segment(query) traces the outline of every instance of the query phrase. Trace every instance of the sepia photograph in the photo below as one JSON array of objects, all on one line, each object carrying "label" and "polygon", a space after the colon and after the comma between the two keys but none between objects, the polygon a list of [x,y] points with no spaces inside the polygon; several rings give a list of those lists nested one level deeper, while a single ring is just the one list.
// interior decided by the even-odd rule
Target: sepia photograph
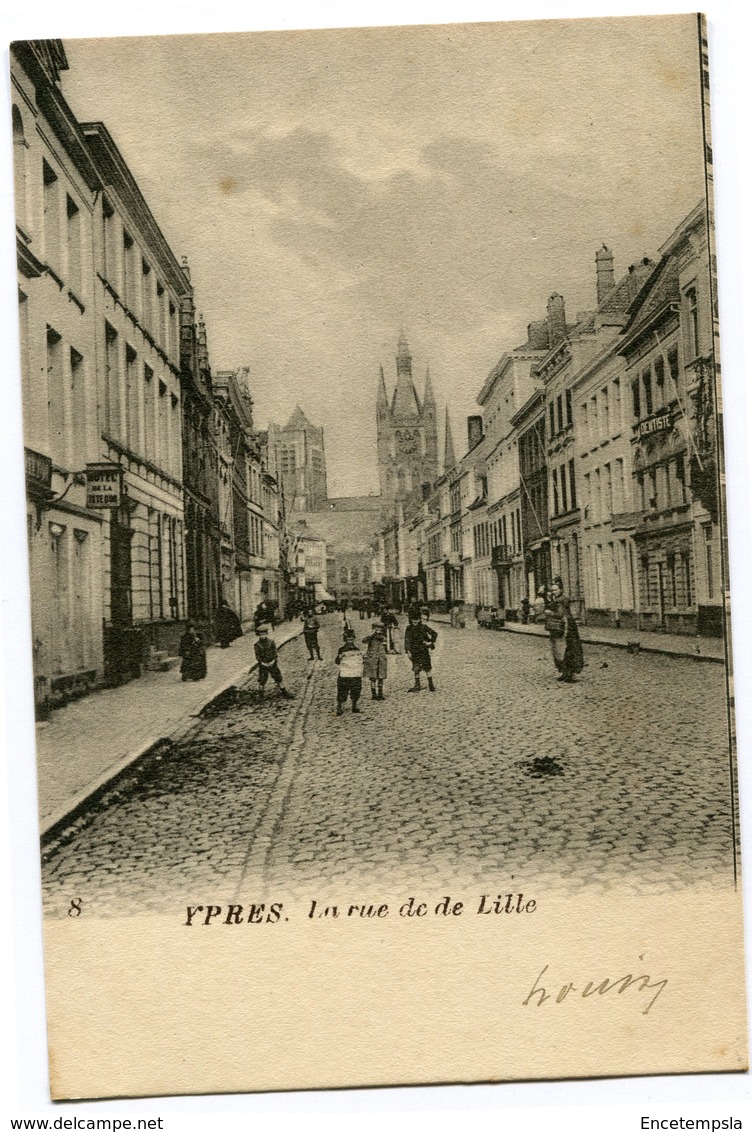
[{"label": "sepia photograph", "polygon": [[[739,821],[710,101],[713,67],[704,17],[694,15],[14,42],[9,51],[33,682],[51,1085],[53,1098],[746,1069],[747,1065]],[[186,1020],[183,988],[220,983],[225,1004],[256,1000],[288,1020],[272,1039],[246,1027],[234,1050],[217,1055],[220,1018],[199,1035]],[[364,1037],[346,1011],[354,987],[374,1008]],[[499,961],[515,973],[508,1003],[488,996]],[[444,1004],[429,993],[438,972],[447,984]],[[711,940],[723,948],[724,964],[709,963]],[[425,1038],[439,1020],[446,1040]]]}]

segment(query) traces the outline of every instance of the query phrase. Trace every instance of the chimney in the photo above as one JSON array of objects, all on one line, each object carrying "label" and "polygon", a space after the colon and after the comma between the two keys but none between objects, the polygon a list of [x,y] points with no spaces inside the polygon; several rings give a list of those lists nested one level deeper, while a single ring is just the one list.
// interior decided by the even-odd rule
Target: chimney
[{"label": "chimney", "polygon": [[550,296],[547,306],[547,310],[549,337],[549,349],[566,337],[567,332],[566,329],[565,306],[563,297],[556,292]]},{"label": "chimney", "polygon": [[483,439],[483,419],[481,415],[468,416],[467,421],[468,448],[471,450]]},{"label": "chimney", "polygon": [[613,261],[613,255],[610,249],[604,244],[596,253],[596,271],[597,303],[600,304],[614,287],[615,283]]}]

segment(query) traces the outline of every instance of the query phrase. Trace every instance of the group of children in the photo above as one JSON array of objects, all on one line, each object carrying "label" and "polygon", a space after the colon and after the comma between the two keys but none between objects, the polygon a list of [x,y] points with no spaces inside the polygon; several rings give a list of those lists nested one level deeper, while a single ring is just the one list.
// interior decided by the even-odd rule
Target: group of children
[{"label": "group of children", "polygon": [[[345,619],[343,630],[343,642],[335,658],[338,669],[336,707],[336,715],[341,716],[349,699],[353,713],[361,712],[358,703],[361,696],[364,677],[370,681],[372,699],[379,702],[385,699],[383,689],[387,674],[389,644],[386,625],[381,621],[372,621],[371,632],[363,640],[367,650],[363,653],[356,642],[356,633]],[[415,684],[408,690],[413,693],[422,690],[421,673],[426,672],[429,691],[436,692],[432,676],[431,652],[437,639],[437,633],[423,621],[420,609],[416,607],[409,611],[409,623],[404,636],[404,648],[411,661]],[[254,649],[258,666],[259,693],[263,696],[264,688],[270,677],[278,687],[281,696],[291,699],[291,694],[285,689],[281,672],[279,668],[277,647],[266,625],[258,625]],[[303,634],[310,660],[323,660],[318,638],[320,624],[314,613],[310,612],[304,618]]]}]

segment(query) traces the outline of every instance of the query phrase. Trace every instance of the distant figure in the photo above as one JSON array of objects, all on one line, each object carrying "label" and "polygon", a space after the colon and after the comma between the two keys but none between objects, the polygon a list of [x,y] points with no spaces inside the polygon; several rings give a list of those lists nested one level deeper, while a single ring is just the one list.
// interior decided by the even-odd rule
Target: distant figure
[{"label": "distant figure", "polygon": [[256,608],[254,615],[254,627],[257,633],[261,626],[265,625],[271,629],[274,625],[276,620],[276,603],[265,596]]},{"label": "distant figure", "polygon": [[215,620],[217,637],[221,648],[226,649],[232,641],[243,636],[241,623],[238,616],[225,599],[221,599],[217,608]]},{"label": "distant figure", "polygon": [[265,686],[270,676],[277,686],[279,694],[284,698],[292,698],[291,693],[283,686],[283,679],[278,662],[278,651],[274,640],[270,638],[268,625],[259,625],[257,630],[258,638],[253,646],[258,666],[259,696],[263,698]]},{"label": "distant figure", "polygon": [[576,623],[571,613],[570,600],[563,593],[561,580],[558,576],[553,582],[550,597],[545,610],[545,624],[549,635],[554,663],[560,674],[558,678],[560,682],[572,683],[576,673],[581,672],[584,666],[583,650]]},{"label": "distant figure", "polygon": [[539,624],[543,623],[546,604],[546,591],[545,586],[540,586],[533,603],[533,608],[534,622]]},{"label": "distant figure", "polygon": [[185,631],[180,640],[179,647],[179,654],[182,659],[181,668],[181,675],[182,681],[196,681],[204,679],[207,673],[206,650],[202,639],[195,626],[192,622],[188,622]]},{"label": "distant figure", "polygon": [[428,622],[430,618],[430,608],[426,601],[420,605],[420,612],[421,616],[424,621]]},{"label": "distant figure", "polygon": [[526,594],[522,599],[520,604],[521,616],[521,624],[528,624],[530,615],[530,601]]},{"label": "distant figure", "polygon": [[337,702],[336,715],[341,716],[344,710],[344,706],[349,697],[352,703],[352,713],[358,713],[361,709],[357,706],[362,690],[362,678],[364,666],[364,660],[363,655],[355,642],[355,632],[351,629],[344,629],[344,641],[334,661],[339,667],[339,671],[337,683]]},{"label": "distant figure", "polygon": [[405,632],[405,652],[409,655],[412,665],[415,683],[409,692],[419,692],[421,688],[420,675],[424,671],[427,675],[428,688],[432,693],[436,690],[431,676],[432,666],[430,652],[433,651],[438,634],[429,626],[422,622],[419,615],[411,617],[410,622]]},{"label": "distant figure", "polygon": [[303,636],[309,653],[309,660],[314,660],[314,651],[320,662],[322,659],[318,638],[320,624],[312,609],[304,618]]},{"label": "distant figure", "polygon": [[398,619],[395,613],[391,609],[386,609],[383,614],[382,619],[386,634],[387,647],[387,651],[393,654],[397,652],[395,640],[395,633],[398,629],[399,625]]},{"label": "distant figure", "polygon": [[388,663],[384,628],[380,621],[374,621],[372,625],[372,632],[363,639],[367,646],[364,664],[364,676],[370,679],[372,699],[380,701],[384,701],[383,684],[387,676]]}]

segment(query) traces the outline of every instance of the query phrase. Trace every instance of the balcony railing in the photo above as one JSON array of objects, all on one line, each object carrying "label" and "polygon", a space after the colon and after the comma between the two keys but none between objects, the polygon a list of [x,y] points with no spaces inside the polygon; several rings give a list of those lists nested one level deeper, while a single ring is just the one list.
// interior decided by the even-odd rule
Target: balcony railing
[{"label": "balcony railing", "polygon": [[51,487],[52,477],[52,463],[51,458],[25,447],[25,472],[27,492],[30,497],[38,500],[51,498],[53,494]]},{"label": "balcony railing", "polygon": [[513,559],[514,553],[512,547],[507,544],[499,544],[491,548],[491,562],[492,566],[497,566],[510,565]]},{"label": "balcony railing", "polygon": [[637,511],[621,512],[616,512],[611,515],[611,527],[612,531],[626,531],[633,530],[640,525],[645,514],[641,509]]}]

